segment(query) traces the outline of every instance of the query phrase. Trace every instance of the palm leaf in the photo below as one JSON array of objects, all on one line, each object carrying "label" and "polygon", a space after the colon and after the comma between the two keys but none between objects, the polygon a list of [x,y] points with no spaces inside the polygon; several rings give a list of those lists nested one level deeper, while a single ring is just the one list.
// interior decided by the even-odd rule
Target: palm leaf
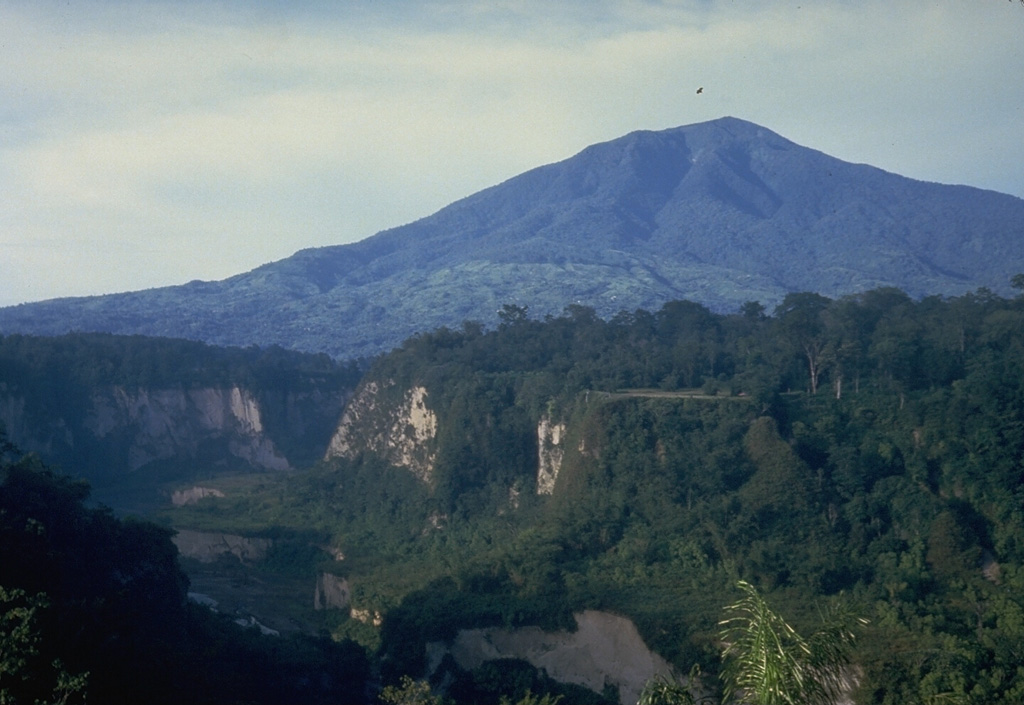
[{"label": "palm leaf", "polygon": [[720,622],[722,640],[726,644],[723,655],[724,700],[763,705],[834,705],[844,688],[849,646],[854,638],[851,624],[861,620],[852,620],[848,612],[837,609],[829,610],[824,626],[807,639],[802,638],[782,617],[775,613],[752,585],[740,580],[738,587],[744,594],[741,600],[725,608],[728,617]]}]

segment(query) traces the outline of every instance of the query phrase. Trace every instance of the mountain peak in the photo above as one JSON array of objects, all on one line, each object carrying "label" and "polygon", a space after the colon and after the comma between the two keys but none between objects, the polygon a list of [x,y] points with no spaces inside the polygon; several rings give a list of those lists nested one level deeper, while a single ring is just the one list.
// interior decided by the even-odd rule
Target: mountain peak
[{"label": "mountain peak", "polygon": [[662,131],[669,133],[681,133],[694,140],[706,140],[718,143],[725,143],[737,141],[746,142],[755,140],[797,146],[771,130],[755,123],[731,116],[724,116],[713,120],[685,125]]}]

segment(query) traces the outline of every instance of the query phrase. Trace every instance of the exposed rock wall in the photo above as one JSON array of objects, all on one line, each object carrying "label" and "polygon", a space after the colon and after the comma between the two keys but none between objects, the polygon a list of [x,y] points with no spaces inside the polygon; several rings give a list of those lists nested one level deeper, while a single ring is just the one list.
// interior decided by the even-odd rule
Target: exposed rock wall
[{"label": "exposed rock wall", "polygon": [[131,388],[115,386],[73,391],[53,400],[27,399],[0,382],[0,419],[11,441],[23,450],[39,453],[46,462],[102,484],[156,463],[166,463],[186,474],[194,468],[204,472],[247,467],[260,470],[283,471],[294,465],[282,449],[282,444],[308,464],[321,457],[346,397],[345,390],[306,390],[298,393],[276,390],[267,396],[272,404],[273,430],[267,425],[267,402],[243,387],[171,388]]},{"label": "exposed rock wall", "polygon": [[375,627],[381,627],[383,623],[383,617],[380,612],[368,609],[363,609],[351,608],[350,613],[350,617],[365,624],[369,624]]},{"label": "exposed rock wall", "polygon": [[621,703],[631,705],[636,702],[645,683],[654,676],[671,674],[671,665],[645,645],[632,621],[623,617],[603,612],[589,610],[575,615],[578,628],[575,632],[545,632],[535,626],[511,630],[495,628],[460,631],[449,648],[442,643],[428,643],[428,658],[434,669],[445,654],[450,653],[461,668],[472,670],[487,661],[505,658],[522,658],[558,681],[577,684],[599,693],[608,685],[618,688]]},{"label": "exposed rock wall", "polygon": [[434,443],[437,433],[437,416],[427,405],[427,390],[421,385],[408,390],[397,405],[385,403],[380,397],[393,383],[370,382],[362,387],[346,408],[328,447],[325,459],[337,457],[353,458],[363,451],[375,453],[393,465],[406,468],[424,482],[431,483],[436,455]]},{"label": "exposed rock wall", "polygon": [[128,434],[128,471],[134,471],[151,462],[178,457],[197,457],[202,442],[222,439],[227,441],[228,453],[256,467],[273,470],[289,469],[288,460],[276,450],[273,442],[264,433],[259,406],[251,393],[237,387],[226,389],[209,388],[199,389],[128,390],[122,387],[114,387],[106,392],[93,394],[91,408],[82,425],[99,440],[117,432]]},{"label": "exposed rock wall", "polygon": [[347,580],[329,573],[323,573],[318,577],[315,589],[313,604],[315,610],[322,610],[330,608],[342,609],[349,606],[351,598],[351,591]]},{"label": "exposed rock wall", "polygon": [[561,468],[564,455],[563,443],[566,431],[565,423],[554,423],[548,416],[541,418],[537,428],[538,452],[537,485],[537,493],[543,495],[549,495],[553,494],[556,481]]},{"label": "exposed rock wall", "polygon": [[204,532],[181,529],[172,539],[182,557],[195,559],[203,563],[212,563],[222,556],[233,555],[241,561],[249,563],[264,559],[273,542],[269,539],[244,537],[239,535],[211,532]]},{"label": "exposed rock wall", "polygon": [[224,493],[217,489],[196,486],[188,489],[175,491],[172,495],[171,499],[172,505],[177,507],[191,505],[207,497],[225,497]]}]

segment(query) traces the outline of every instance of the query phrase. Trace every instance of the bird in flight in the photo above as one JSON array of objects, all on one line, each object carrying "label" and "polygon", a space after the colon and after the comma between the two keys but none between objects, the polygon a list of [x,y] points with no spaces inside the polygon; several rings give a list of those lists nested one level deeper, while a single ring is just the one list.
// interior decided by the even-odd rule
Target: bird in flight
[{"label": "bird in flight", "polygon": [[698,95],[703,93],[703,88],[702,86],[698,88],[696,92]]}]

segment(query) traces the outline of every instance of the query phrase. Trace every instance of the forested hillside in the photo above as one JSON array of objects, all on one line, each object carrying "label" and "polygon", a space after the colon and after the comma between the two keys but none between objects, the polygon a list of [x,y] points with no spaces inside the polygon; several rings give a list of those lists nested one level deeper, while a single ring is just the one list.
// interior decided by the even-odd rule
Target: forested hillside
[{"label": "forested hillside", "polygon": [[[260,585],[260,569],[313,582],[323,575],[345,586],[343,600],[318,614],[334,638],[358,641],[384,684],[427,677],[457,703],[491,703],[532,693],[562,693],[569,702],[620,702],[615,686],[594,693],[556,682],[524,660],[464,667],[452,656],[427,658],[466,628],[538,626],[548,630],[575,628],[574,615],[594,609],[631,618],[646,644],[685,674],[698,664],[704,689],[719,693],[722,609],[740,598],[736,581],[750,581],[800,632],[811,632],[830,603],[841,602],[869,623],[859,632],[852,658],[856,703],[1017,703],[1024,699],[1024,319],[1024,297],[1005,299],[983,289],[960,297],[914,299],[893,288],[832,300],[816,294],[791,294],[771,313],[755,302],[728,316],[684,300],[603,320],[587,307],[571,306],[560,316],[531,319],[528,308],[507,304],[494,331],[472,322],[418,336],[371,364],[344,413],[325,459],[302,472],[209,482],[224,492],[161,515],[175,527],[282,538],[262,565],[216,564],[243,585]],[[4,550],[13,558],[45,554],[57,575],[84,574],[79,563],[100,545],[118,547],[135,534],[102,512],[74,509],[82,490],[21,463],[5,464]],[[165,532],[143,527],[138,552],[162,555],[151,592],[172,616],[187,609]],[[102,561],[88,564],[107,577],[80,585],[88,601],[121,589],[110,583],[136,570]],[[95,529],[74,535],[88,545],[69,549],[30,544],[55,540],[64,515]],[[26,584],[6,558],[0,586],[59,597],[41,582]],[[56,653],[70,676],[93,667],[43,644],[41,667]],[[42,483],[64,500],[26,501],[25,487]],[[176,636],[158,647],[177,653],[189,643]],[[47,515],[49,505],[71,509]]]},{"label": "forested hillside", "polygon": [[[1014,703],[1024,698],[1024,512],[1024,298],[1006,300],[983,290],[956,298],[913,300],[898,290],[882,289],[835,300],[812,294],[792,294],[770,315],[753,302],[734,315],[716,315],[694,302],[673,302],[654,312],[623,313],[605,322],[585,307],[570,307],[562,316],[531,320],[525,307],[505,306],[500,327],[488,332],[472,323],[419,336],[375,363],[362,384],[379,390],[379,407],[400,403],[406,389],[426,389],[425,404],[436,417],[436,434],[424,441],[434,464],[422,477],[386,461],[369,446],[331,459],[286,485],[209,500],[174,515],[183,524],[251,530],[270,524],[316,531],[345,559],[320,565],[345,577],[351,587],[351,615],[381,615],[381,627],[339,611],[333,633],[355,637],[380,656],[384,677],[424,675],[426,642],[450,640],[460,628],[494,625],[570,626],[572,613],[594,607],[633,618],[646,642],[685,673],[699,663],[712,689],[719,666],[718,621],[740,578],[752,582],[799,628],[812,628],[827,601],[840,599],[868,621],[854,652],[857,703],[953,702]],[[561,425],[561,463],[551,488],[540,486],[538,424]],[[449,661],[440,665],[460,702],[490,702],[481,673],[467,673]]]}]

